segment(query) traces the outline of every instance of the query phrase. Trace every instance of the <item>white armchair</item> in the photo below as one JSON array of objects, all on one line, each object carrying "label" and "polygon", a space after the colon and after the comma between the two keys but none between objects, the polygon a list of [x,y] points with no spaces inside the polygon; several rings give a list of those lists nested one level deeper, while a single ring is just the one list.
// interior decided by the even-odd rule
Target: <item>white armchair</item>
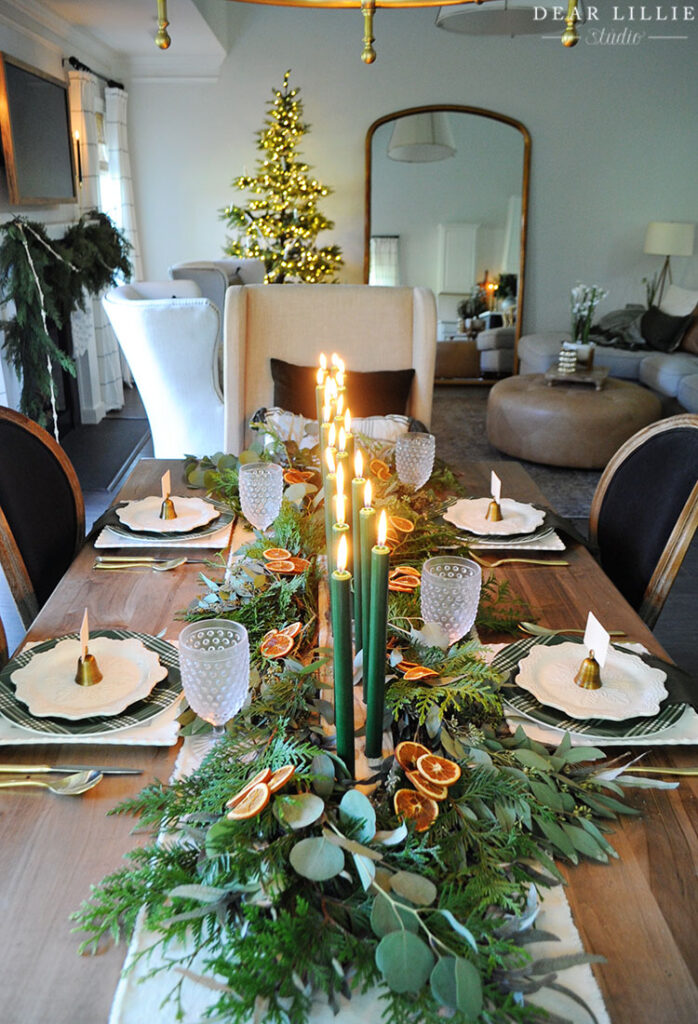
[{"label": "white armchair", "polygon": [[218,340],[220,328],[220,312],[209,299],[201,297],[200,288],[192,281],[166,281],[162,282],[139,282],[114,288],[101,300],[130,368],[144,404],[152,435],[155,457],[160,458],[180,458],[186,454],[203,455],[222,450],[224,441],[222,396],[218,379]]},{"label": "white armchair", "polygon": [[319,353],[336,351],[345,359],[348,371],[371,371],[415,368],[415,372],[406,412],[428,425],[431,417],[436,339],[436,312],[434,296],[428,289],[347,285],[286,284],[282,285],[252,285],[228,289],[225,299],[224,342],[225,450],[237,453],[244,447],[247,422],[259,408],[272,406],[274,389],[270,366],[271,356],[302,366],[316,366]]},{"label": "white armchair", "polygon": [[199,286],[201,295],[211,300],[217,307],[221,315],[222,326],[226,292],[228,287],[264,283],[265,275],[264,261],[256,259],[228,258],[222,260],[183,262],[171,265],[168,271],[171,280],[192,280]]}]

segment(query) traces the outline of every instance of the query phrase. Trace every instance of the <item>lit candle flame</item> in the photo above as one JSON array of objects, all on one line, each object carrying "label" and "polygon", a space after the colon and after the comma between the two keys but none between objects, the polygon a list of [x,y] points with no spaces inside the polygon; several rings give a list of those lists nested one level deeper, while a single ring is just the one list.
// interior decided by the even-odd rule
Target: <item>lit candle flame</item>
[{"label": "lit candle flame", "polygon": [[367,479],[364,489],[364,507],[368,508],[372,508],[372,488],[371,481]]},{"label": "lit candle flame", "polygon": [[327,369],[327,358],[324,352],[321,352],[319,358],[319,363],[321,370],[325,373]]},{"label": "lit candle flame", "polygon": [[333,453],[329,447],[325,451],[325,459],[326,463],[329,473],[335,473],[335,462]]},{"label": "lit candle flame", "polygon": [[338,492],[335,497],[335,503],[336,521],[338,525],[345,525],[345,509],[346,499],[344,494]]},{"label": "lit candle flame", "polygon": [[349,434],[351,433],[351,415],[348,406],[344,414],[344,425],[346,433]]},{"label": "lit candle flame", "polygon": [[79,144],[80,140],[80,134],[78,130],[74,130],[74,138],[75,142]]},{"label": "lit candle flame", "polygon": [[363,477],[363,458],[361,450],[357,448],[354,455],[354,463],[355,477],[358,481]]},{"label": "lit candle flame", "polygon": [[336,353],[332,353],[331,358],[331,365],[334,367],[338,367],[339,363],[339,357]]},{"label": "lit candle flame", "polygon": [[384,548],[387,535],[387,517],[385,509],[383,509],[379,517],[377,536],[377,545]]},{"label": "lit candle flame", "polygon": [[343,375],[345,371],[345,364],[344,360],[337,355],[335,355],[335,360],[336,360],[335,364],[338,370]]},{"label": "lit candle flame", "polygon": [[337,552],[337,571],[344,572],[346,568],[348,556],[348,547],[346,537],[342,536],[339,541]]},{"label": "lit candle flame", "polygon": [[338,461],[336,471],[336,489],[338,495],[344,495],[344,469],[342,461]]},{"label": "lit candle flame", "polygon": [[325,394],[325,403],[322,410],[323,422],[329,422],[331,419],[331,407],[327,399],[327,394]]},{"label": "lit candle flame", "polygon": [[346,451],[346,439],[345,428],[341,425],[338,432],[338,449],[341,453]]},{"label": "lit candle flame", "polygon": [[328,384],[332,400],[336,400],[338,391],[336,380],[332,377],[328,377]]},{"label": "lit candle flame", "polygon": [[81,657],[83,661],[86,659],[88,652],[89,634],[88,611],[86,607],[85,609],[80,631]]},{"label": "lit candle flame", "polygon": [[338,392],[336,398],[336,413],[337,417],[341,417],[343,409],[344,398],[343,394]]},{"label": "lit candle flame", "polygon": [[343,388],[345,384],[344,376],[344,370],[339,368],[336,372],[336,380],[338,388]]},{"label": "lit candle flame", "polygon": [[334,448],[336,440],[336,428],[334,422],[332,422],[329,429],[328,434],[328,443],[330,447]]},{"label": "lit candle flame", "polygon": [[317,386],[322,386],[324,381],[325,372],[322,368],[318,368],[316,375],[316,380]]}]

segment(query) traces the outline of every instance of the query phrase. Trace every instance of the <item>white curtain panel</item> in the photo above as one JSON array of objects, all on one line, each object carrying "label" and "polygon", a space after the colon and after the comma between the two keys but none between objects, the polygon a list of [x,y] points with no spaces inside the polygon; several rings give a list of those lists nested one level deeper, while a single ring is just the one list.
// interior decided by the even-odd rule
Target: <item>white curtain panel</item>
[{"label": "white curtain panel", "polygon": [[400,282],[399,267],[399,236],[373,236],[370,240],[370,262],[369,285],[398,286]]},{"label": "white curtain panel", "polygon": [[[80,133],[80,163],[82,174],[82,186],[78,191],[78,209],[81,214],[99,206],[99,165],[96,115],[97,78],[88,72],[70,70],[68,74],[69,82],[69,98],[72,128]],[[101,295],[87,301],[88,312],[76,311],[72,318],[73,335],[80,340],[79,346],[84,352],[90,349],[90,333],[94,330],[94,347],[97,356],[100,393],[106,410],[121,408],[124,403],[121,358],[118,343],[101,304]]]},{"label": "white curtain panel", "polygon": [[114,182],[115,187],[112,194],[114,198],[114,207],[105,211],[122,231],[132,247],[130,257],[133,267],[133,281],[143,280],[140,244],[137,226],[128,143],[127,126],[127,112],[128,94],[122,89],[109,87],[105,91],[105,130],[108,153],[109,173]]}]

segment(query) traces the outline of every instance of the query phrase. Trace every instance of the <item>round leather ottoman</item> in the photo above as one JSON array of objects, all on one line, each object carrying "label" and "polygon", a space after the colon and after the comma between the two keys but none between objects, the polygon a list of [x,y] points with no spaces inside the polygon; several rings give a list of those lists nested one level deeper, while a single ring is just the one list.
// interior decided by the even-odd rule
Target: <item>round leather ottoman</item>
[{"label": "round leather ottoman", "polygon": [[487,436],[492,445],[503,452],[524,460],[558,466],[594,469],[604,468],[610,458],[629,437],[661,416],[661,400],[647,389],[629,382],[609,378],[599,392],[591,385],[556,383],[549,387],[542,374],[511,376],[495,384],[490,391],[487,410]]}]

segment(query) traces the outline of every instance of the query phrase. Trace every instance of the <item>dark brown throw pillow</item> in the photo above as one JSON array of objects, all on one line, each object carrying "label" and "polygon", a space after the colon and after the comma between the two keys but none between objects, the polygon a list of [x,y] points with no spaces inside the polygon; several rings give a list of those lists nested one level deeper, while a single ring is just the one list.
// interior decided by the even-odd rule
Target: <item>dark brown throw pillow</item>
[{"label": "dark brown throw pillow", "polygon": [[641,332],[649,347],[657,351],[668,352],[674,352],[680,345],[684,334],[694,318],[692,313],[683,317],[669,315],[652,305],[641,318]]},{"label": "dark brown throw pillow", "polygon": [[681,350],[698,356],[698,306],[691,312],[692,321],[687,328],[683,335],[680,346]]},{"label": "dark brown throw pillow", "polygon": [[[365,417],[377,415],[405,414],[415,370],[411,369],[364,372],[346,371],[346,404],[353,417]],[[272,378],[274,382],[274,405],[310,419],[316,419],[315,391],[317,368],[294,365],[273,357],[270,361]]]}]

